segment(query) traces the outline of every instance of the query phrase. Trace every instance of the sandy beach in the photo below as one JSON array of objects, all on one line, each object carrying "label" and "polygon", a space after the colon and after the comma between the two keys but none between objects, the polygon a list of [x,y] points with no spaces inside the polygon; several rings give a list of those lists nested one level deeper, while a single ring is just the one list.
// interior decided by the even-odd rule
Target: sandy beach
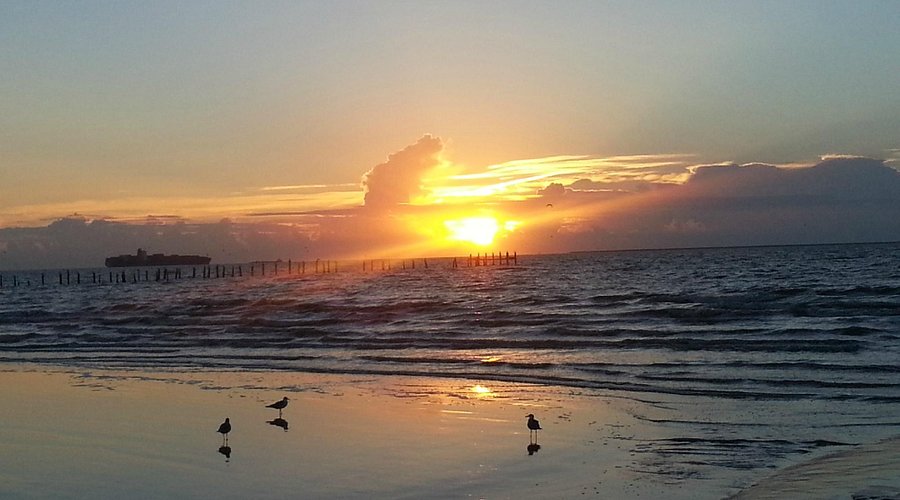
[{"label": "sandy beach", "polygon": [[[401,377],[373,378],[327,375],[268,373],[156,373],[61,369],[32,365],[5,366],[0,381],[3,429],[0,438],[0,497],[137,498],[208,497],[229,498],[426,498],[567,498],[601,494],[606,497],[699,497],[688,482],[675,485],[636,480],[629,442],[636,436],[650,432],[628,415],[629,400],[580,395],[562,388]],[[264,406],[286,395],[292,400],[283,413],[288,429],[271,424],[279,412]],[[531,449],[526,414],[535,413],[543,427],[538,439],[540,450]],[[215,431],[227,416],[234,427],[229,436],[230,458],[221,454],[222,436]]]},{"label": "sandy beach", "polygon": [[[2,432],[0,436],[0,497],[9,498],[513,498],[580,498],[588,495],[609,498],[718,498],[737,493],[760,478],[758,470],[698,477],[653,474],[640,452],[641,444],[652,440],[660,429],[633,416],[639,400],[585,393],[557,387],[406,377],[367,377],[267,372],[146,372],[54,368],[40,365],[6,365],[0,378]],[[535,413],[543,428],[538,437],[539,450],[531,445],[525,415]],[[226,451],[217,428],[227,416],[233,427]],[[265,406],[287,395],[291,400],[278,422],[278,411]],[[790,487],[776,483],[776,490],[756,488],[761,498]],[[756,498],[752,490],[741,498]]]}]

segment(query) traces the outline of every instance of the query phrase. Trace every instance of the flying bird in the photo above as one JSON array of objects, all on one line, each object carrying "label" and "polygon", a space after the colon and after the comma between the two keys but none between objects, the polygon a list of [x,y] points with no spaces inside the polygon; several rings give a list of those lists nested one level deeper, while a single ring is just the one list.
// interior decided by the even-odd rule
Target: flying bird
[{"label": "flying bird", "polygon": [[283,397],[283,399],[274,403],[266,406],[269,408],[279,409],[279,417],[281,417],[282,410],[288,405],[289,398],[287,397]]},{"label": "flying bird", "polygon": [[228,435],[232,429],[229,418],[226,418],[224,422],[219,426],[218,431],[219,433],[223,434],[223,443],[227,443]]}]

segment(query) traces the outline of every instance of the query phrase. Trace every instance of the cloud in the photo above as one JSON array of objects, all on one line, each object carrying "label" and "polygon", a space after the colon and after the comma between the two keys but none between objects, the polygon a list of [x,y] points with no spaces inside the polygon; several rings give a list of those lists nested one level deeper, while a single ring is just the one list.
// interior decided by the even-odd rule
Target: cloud
[{"label": "cloud", "polygon": [[365,191],[365,206],[382,208],[409,203],[412,196],[422,193],[422,176],[440,164],[440,154],[443,149],[443,144],[440,138],[426,134],[415,143],[389,156],[387,161],[377,165],[363,175],[362,184]]},{"label": "cloud", "polygon": [[542,197],[549,199],[558,199],[566,194],[566,189],[561,183],[555,182],[549,184],[538,192]]},{"label": "cloud", "polygon": [[[813,166],[788,168],[767,164],[723,164],[694,166],[686,183],[651,189],[608,192],[584,189],[598,187],[600,183],[580,181],[567,186],[548,187],[544,194],[553,196],[554,209],[567,208],[566,216],[577,214],[577,225],[564,220],[546,221],[538,231],[550,236],[539,242],[540,251],[752,245],[900,241],[900,172],[880,160],[858,157],[830,156]],[[523,240],[532,237],[524,227],[520,234]]]},{"label": "cloud", "polygon": [[667,184],[682,182],[689,174],[685,160],[689,155],[677,154],[657,154],[607,157],[583,156],[554,156],[531,159],[521,159],[488,166],[480,171],[441,177],[436,176],[427,179],[427,188],[433,202],[475,204],[483,199],[489,203],[509,201],[520,201],[546,195],[544,191],[548,186],[557,184],[568,187],[572,191],[613,191],[644,190]]},{"label": "cloud", "polygon": [[214,263],[229,263],[268,259],[299,257],[316,258],[311,238],[314,233],[301,224],[293,225],[265,222],[235,223],[225,219],[216,223],[189,223],[167,217],[157,218],[153,223],[135,224],[74,216],[60,219],[44,227],[0,229],[0,269],[49,269],[63,267],[100,267],[107,256],[132,253],[139,247],[154,253],[202,254],[212,257]]},{"label": "cloud", "polygon": [[[889,241],[900,241],[900,173],[883,160],[831,154],[812,166],[734,163],[690,166],[674,155],[604,158],[570,156],[520,160],[442,179],[457,179],[460,196],[446,202],[422,202],[435,196],[441,173],[443,145],[440,139],[427,135],[364,174],[365,206],[359,206],[359,192],[344,192],[327,185],[323,196],[319,186],[274,186],[256,195],[228,197],[229,213],[203,223],[186,217],[177,206],[209,206],[208,218],[222,209],[210,200],[151,205],[150,198],[113,218],[97,215],[66,217],[43,227],[0,229],[0,269],[100,266],[105,256],[132,252],[139,247],[162,253],[194,253],[210,255],[216,263],[249,261],[261,259],[388,258],[429,256],[445,251],[435,230],[447,218],[478,212],[521,223],[498,244],[521,254],[588,250]],[[64,213],[101,214],[99,203],[73,208]],[[480,199],[478,192],[499,189],[507,190]]]},{"label": "cloud", "polygon": [[845,156],[830,156],[810,168],[780,168],[773,165],[761,164],[702,166],[696,167],[693,174],[683,187],[687,196],[705,197],[754,199],[765,201],[783,200],[787,203],[805,202],[815,199],[824,202],[887,200],[900,198],[900,173],[886,165],[884,161],[868,158]]}]

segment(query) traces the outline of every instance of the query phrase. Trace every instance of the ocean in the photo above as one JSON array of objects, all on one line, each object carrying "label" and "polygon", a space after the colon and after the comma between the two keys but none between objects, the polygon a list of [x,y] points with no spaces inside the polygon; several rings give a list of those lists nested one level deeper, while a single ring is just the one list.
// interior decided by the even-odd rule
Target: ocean
[{"label": "ocean", "polygon": [[578,253],[518,257],[517,262],[473,267],[447,259],[391,262],[389,268],[380,264],[338,263],[337,272],[315,273],[309,264],[302,275],[297,268],[250,277],[246,263],[240,275],[206,279],[183,268],[179,279],[134,281],[131,269],[125,283],[94,283],[92,277],[110,272],[102,269],[71,270],[63,285],[57,280],[60,271],[4,272],[0,296],[0,362],[32,362],[79,368],[194,371],[245,370],[420,376],[542,385],[577,394],[601,394],[635,401],[635,417],[657,426],[659,433],[630,440],[634,472],[677,483],[686,478],[711,478],[733,471],[752,471],[753,475],[858,445],[876,443],[900,434],[900,243]]}]

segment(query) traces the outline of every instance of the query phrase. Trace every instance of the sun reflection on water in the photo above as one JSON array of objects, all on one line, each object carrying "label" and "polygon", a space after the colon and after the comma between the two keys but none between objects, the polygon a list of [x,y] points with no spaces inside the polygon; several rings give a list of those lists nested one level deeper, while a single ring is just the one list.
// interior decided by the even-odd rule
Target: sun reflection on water
[{"label": "sun reflection on water", "polygon": [[478,384],[477,384],[469,388],[469,391],[477,398],[485,398],[494,396],[494,392],[488,387]]}]

